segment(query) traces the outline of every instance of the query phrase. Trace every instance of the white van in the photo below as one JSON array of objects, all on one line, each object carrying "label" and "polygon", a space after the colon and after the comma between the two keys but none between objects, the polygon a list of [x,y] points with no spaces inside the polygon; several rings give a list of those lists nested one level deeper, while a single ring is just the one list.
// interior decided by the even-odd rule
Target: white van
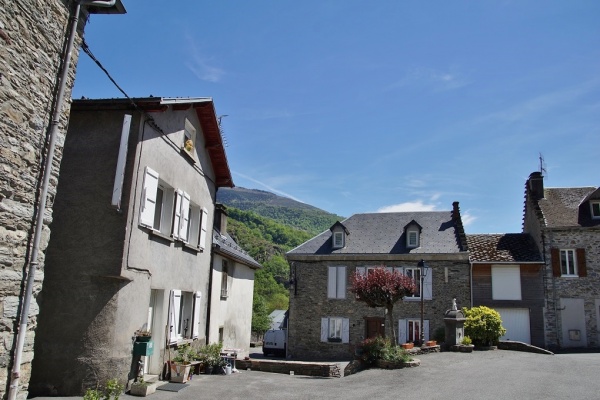
[{"label": "white van", "polygon": [[263,343],[263,354],[266,356],[271,354],[282,357],[286,357],[286,350],[287,330],[283,329],[276,330],[269,330],[264,334]]}]

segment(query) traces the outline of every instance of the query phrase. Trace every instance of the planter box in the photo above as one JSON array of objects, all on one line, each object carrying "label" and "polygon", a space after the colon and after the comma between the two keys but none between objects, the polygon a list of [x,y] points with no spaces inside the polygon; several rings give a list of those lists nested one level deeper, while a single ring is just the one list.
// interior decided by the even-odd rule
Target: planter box
[{"label": "planter box", "polygon": [[157,384],[155,383],[143,384],[133,383],[130,389],[130,395],[137,396],[145,397],[155,392],[156,390]]},{"label": "planter box", "polygon": [[475,345],[460,345],[459,347],[459,351],[462,352],[469,352],[467,353],[473,352],[474,346]]},{"label": "planter box", "polygon": [[405,343],[401,345],[402,348],[407,349],[411,349],[415,346],[414,345],[413,343]]},{"label": "planter box", "polygon": [[435,341],[426,341],[425,346],[428,347],[432,347],[437,345],[437,342]]},{"label": "planter box", "polygon": [[184,383],[188,381],[190,372],[191,366],[190,364],[186,364],[170,363],[170,372],[171,374],[169,382]]}]

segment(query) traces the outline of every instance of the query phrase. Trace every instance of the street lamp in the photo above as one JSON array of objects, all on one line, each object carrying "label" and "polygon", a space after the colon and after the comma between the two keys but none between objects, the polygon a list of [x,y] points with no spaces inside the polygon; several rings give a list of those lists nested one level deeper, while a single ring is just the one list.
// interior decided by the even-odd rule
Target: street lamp
[{"label": "street lamp", "polygon": [[420,269],[420,286],[421,308],[420,331],[420,346],[422,347],[425,341],[424,324],[424,280],[426,275],[429,268],[425,263],[425,262],[422,258],[417,265]]}]

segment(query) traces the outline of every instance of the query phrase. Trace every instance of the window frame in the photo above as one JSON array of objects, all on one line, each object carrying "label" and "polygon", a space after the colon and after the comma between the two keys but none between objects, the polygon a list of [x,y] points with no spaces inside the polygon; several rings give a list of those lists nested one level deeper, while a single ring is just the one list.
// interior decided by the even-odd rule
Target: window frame
[{"label": "window frame", "polygon": [[[407,242],[406,244],[407,248],[416,248],[420,246],[420,239],[419,230],[416,228],[409,228],[407,231]],[[414,236],[414,242],[410,239]]]},{"label": "window frame", "polygon": [[[321,342],[336,343],[349,343],[349,318],[335,316],[333,317],[321,317]],[[335,335],[339,331],[340,336]]]},{"label": "window frame", "polygon": [[[184,124],[183,134],[182,149],[188,154],[194,158],[194,150],[196,147],[196,141],[197,133],[196,129],[192,123],[186,118]],[[186,147],[187,140],[191,140],[193,144],[192,149],[188,150]]]},{"label": "window frame", "polygon": [[521,270],[520,265],[492,265],[491,270],[492,300],[522,300]]},{"label": "window frame", "polygon": [[221,266],[221,299],[227,299],[229,295],[229,287],[228,283],[229,271],[229,261],[226,259],[222,259]]},{"label": "window frame", "polygon": [[340,231],[336,231],[334,232],[333,233],[333,240],[332,247],[336,249],[341,248],[343,248],[345,244],[345,237],[344,232]]},{"label": "window frame", "polygon": [[[579,277],[578,270],[577,257],[577,253],[576,249],[559,249],[559,257],[561,277]],[[570,261],[568,255],[572,253],[572,258]],[[566,256],[563,260],[563,253]],[[562,262],[566,260],[566,265]],[[572,274],[570,272],[572,268]]]},{"label": "window frame", "polygon": [[590,206],[591,218],[594,219],[600,219],[600,201],[598,200],[594,200],[590,201]]},{"label": "window frame", "polygon": [[[422,290],[421,285],[421,269],[418,267],[404,267],[402,271],[401,271],[405,276],[409,277],[415,281],[415,284],[417,288],[418,292],[412,295],[409,295],[405,296],[405,299],[421,299]],[[414,278],[413,272],[414,274],[415,273],[419,276],[416,278]],[[411,272],[410,274],[407,272]]]}]

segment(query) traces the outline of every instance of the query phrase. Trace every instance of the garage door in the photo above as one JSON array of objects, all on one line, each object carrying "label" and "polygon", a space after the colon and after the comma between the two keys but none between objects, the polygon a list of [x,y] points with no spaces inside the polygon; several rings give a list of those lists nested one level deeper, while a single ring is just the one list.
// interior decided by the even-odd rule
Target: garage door
[{"label": "garage door", "polygon": [[518,341],[530,344],[531,343],[529,309],[496,309],[502,317],[502,324],[507,331],[505,335],[500,338],[500,340],[507,340]]}]

